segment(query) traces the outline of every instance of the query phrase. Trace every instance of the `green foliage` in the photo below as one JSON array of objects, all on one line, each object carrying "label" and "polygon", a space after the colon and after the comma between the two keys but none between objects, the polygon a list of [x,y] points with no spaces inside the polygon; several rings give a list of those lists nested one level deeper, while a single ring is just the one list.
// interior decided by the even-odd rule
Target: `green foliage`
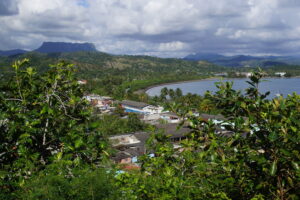
[{"label": "green foliage", "polygon": [[[90,107],[83,98],[83,90],[74,77],[74,67],[64,62],[51,66],[50,70],[39,73],[29,64],[27,59],[13,65],[13,74],[8,81],[0,83],[0,199],[148,199],[239,199],[243,200],[280,199],[300,199],[300,144],[300,96],[295,94],[290,95],[286,98],[280,97],[270,100],[266,99],[268,93],[262,94],[257,90],[262,77],[261,71],[255,72],[248,82],[250,86],[245,93],[232,89],[232,83],[217,83],[219,91],[214,94],[208,92],[204,97],[190,94],[182,95],[181,91],[164,89],[161,96],[152,100],[158,102],[163,101],[169,109],[185,117],[192,131],[188,134],[186,139],[179,143],[180,148],[174,148],[167,135],[158,133],[152,134],[147,144],[147,154],[138,158],[142,170],[115,175],[114,170],[105,168],[109,164],[102,161],[108,145],[104,139],[106,135],[143,130],[145,126],[135,114],[131,114],[125,119],[119,119],[123,112],[119,111],[119,115],[104,115],[102,119],[96,120],[92,117]],[[98,79],[112,86],[108,91],[104,86],[98,90],[104,92],[115,91],[111,94],[123,92],[119,97],[126,95],[133,97],[130,73],[138,69],[141,61],[147,66],[154,62],[160,62],[163,67],[172,62],[177,70],[181,61],[161,60],[154,58],[144,57],[130,58],[133,67],[127,71],[127,66],[120,66],[108,72],[116,72],[114,78]],[[221,124],[209,120],[205,120],[193,113],[218,111],[227,119]],[[165,67],[148,73],[152,75],[166,72]],[[128,77],[124,78],[120,77],[120,72],[128,72]],[[139,73],[133,73],[139,80],[143,80]],[[103,55],[107,62],[111,61],[108,55]],[[148,156],[149,153],[154,153],[155,157]],[[223,134],[219,134],[221,125]],[[139,98],[147,99],[146,95]],[[103,165],[105,169],[99,169]],[[142,67],[142,71],[147,69]]]},{"label": "green foliage", "polygon": [[19,193],[20,199],[29,200],[47,199],[52,200],[77,199],[75,200],[96,199],[114,199],[114,195],[116,194],[114,190],[113,181],[114,177],[104,169],[89,170],[88,168],[74,168],[67,173],[57,173],[62,171],[55,168],[51,170],[47,169],[47,175],[43,172],[38,175],[33,177],[23,188]]},{"label": "green foliage", "polygon": [[249,80],[250,85],[245,94],[232,89],[232,83],[217,83],[219,90],[216,94],[207,93],[206,98],[216,106],[226,119],[223,124],[225,135],[217,133],[218,124],[208,121],[194,115],[187,115],[190,126],[193,130],[188,134],[188,138],[180,143],[182,148],[174,149],[172,144],[168,142],[167,137],[163,135],[153,135],[149,142],[150,152],[155,152],[156,157],[143,156],[140,160],[142,167],[140,173],[127,173],[118,177],[118,186],[126,199],[261,199],[299,199],[300,193],[300,173],[299,169],[300,159],[299,149],[300,133],[300,96],[295,94],[290,95],[286,98],[281,97],[271,100],[266,99],[267,94],[262,94],[257,90],[262,76],[261,72],[256,72]]},{"label": "green foliage", "polygon": [[74,70],[73,66],[64,62],[52,65],[50,70],[42,74],[38,74],[34,68],[30,67],[28,60],[24,59],[13,64],[14,74],[9,81],[1,84],[0,89],[0,167],[1,172],[0,181],[0,193],[8,199],[9,195],[13,195],[15,190],[24,185],[25,181],[29,179],[32,175],[42,170],[49,164],[62,160],[67,160],[76,166],[82,163],[98,163],[101,159],[101,151],[106,148],[106,143],[102,136],[97,130],[98,124],[92,121],[91,110],[87,102],[82,98],[83,94],[83,90],[77,83],[73,76]]},{"label": "green foliage", "polygon": [[128,98],[133,99],[137,98],[133,92],[140,89],[144,89],[152,85],[170,82],[195,79],[199,79],[210,76],[212,72],[225,70],[225,68],[216,66],[210,63],[206,63],[186,61],[179,59],[166,59],[143,56],[115,56],[99,52],[87,52],[61,53],[43,54],[41,53],[32,52],[14,57],[0,57],[0,74],[3,72],[11,72],[10,68],[5,67],[15,60],[29,57],[32,63],[37,67],[37,72],[44,72],[48,70],[48,64],[57,62],[60,60],[65,60],[74,64],[77,70],[76,76],[82,79],[88,79],[88,84],[85,89],[88,91],[104,95],[108,95],[118,99]]},{"label": "green foliage", "polygon": [[108,136],[113,135],[128,133],[132,133],[138,131],[146,130],[148,126],[144,123],[138,118],[137,114],[133,113],[129,113],[127,117],[128,118],[120,118],[120,116],[114,115],[102,115],[101,117],[98,121],[99,125],[98,130],[99,131],[104,135]]},{"label": "green foliage", "polygon": [[[156,96],[151,100],[156,102],[157,103],[164,104],[166,110],[172,110],[179,114],[183,116],[189,112],[190,111],[196,111],[199,113],[207,113],[214,114],[219,112],[214,103],[210,98],[205,96],[203,97],[199,95],[189,93],[185,95],[183,95],[181,90],[178,87],[175,91],[172,89],[167,89],[165,86],[161,91],[160,96],[158,97]],[[209,96],[209,92],[207,95]]]}]

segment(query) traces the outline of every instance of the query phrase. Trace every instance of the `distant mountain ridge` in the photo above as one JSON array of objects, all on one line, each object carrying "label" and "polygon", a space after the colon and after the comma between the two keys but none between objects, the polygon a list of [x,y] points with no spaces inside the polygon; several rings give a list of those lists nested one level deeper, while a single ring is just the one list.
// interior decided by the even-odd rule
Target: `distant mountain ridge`
[{"label": "distant mountain ridge", "polygon": [[[81,51],[88,52],[96,52],[98,51],[93,43],[76,43],[58,42],[43,42],[41,46],[33,51],[41,53],[62,53],[81,52]],[[0,56],[12,56],[24,54],[30,51],[28,51],[20,49],[12,49],[14,50],[10,50],[4,51],[5,50],[0,50]]]},{"label": "distant mountain ridge", "polygon": [[190,54],[183,58],[185,60],[195,61],[199,61],[204,60],[213,63],[217,65],[231,67],[257,67],[255,66],[265,67],[283,65],[299,65],[300,63],[300,56],[258,56],[242,55],[226,56],[218,54],[212,53],[197,53],[193,54]]},{"label": "distant mountain ridge", "polygon": [[43,43],[38,49],[34,50],[34,51],[42,53],[61,53],[76,52],[85,51],[92,52],[96,52],[97,50],[94,44],[90,43],[75,43],[57,42],[43,42]]},{"label": "distant mountain ridge", "polygon": [[26,53],[27,51],[20,49],[12,49],[14,50],[1,51],[0,49],[0,56],[10,56],[22,54]]}]

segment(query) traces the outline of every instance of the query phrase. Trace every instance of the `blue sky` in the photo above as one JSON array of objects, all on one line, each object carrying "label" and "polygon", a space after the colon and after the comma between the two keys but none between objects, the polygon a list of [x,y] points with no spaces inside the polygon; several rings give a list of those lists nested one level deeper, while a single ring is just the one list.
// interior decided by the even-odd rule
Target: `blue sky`
[{"label": "blue sky", "polygon": [[227,54],[272,55],[281,55],[300,54],[300,0],[167,0],[0,0],[0,50],[6,50],[20,48],[31,50],[37,48],[44,41],[91,42],[95,44],[98,50],[118,54],[134,54],[151,55],[163,57],[182,57],[188,54],[198,52],[209,52]]}]

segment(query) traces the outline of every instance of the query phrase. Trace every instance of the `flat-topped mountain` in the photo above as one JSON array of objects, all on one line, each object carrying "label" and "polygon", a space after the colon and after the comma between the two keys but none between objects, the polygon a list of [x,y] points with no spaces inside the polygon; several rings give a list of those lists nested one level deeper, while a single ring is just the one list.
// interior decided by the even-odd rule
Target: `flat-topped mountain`
[{"label": "flat-topped mountain", "polygon": [[90,43],[75,43],[57,42],[43,42],[43,44],[37,49],[33,51],[36,51],[42,53],[50,53],[69,52],[76,52],[85,51],[92,52],[96,52],[97,50],[94,44]]}]

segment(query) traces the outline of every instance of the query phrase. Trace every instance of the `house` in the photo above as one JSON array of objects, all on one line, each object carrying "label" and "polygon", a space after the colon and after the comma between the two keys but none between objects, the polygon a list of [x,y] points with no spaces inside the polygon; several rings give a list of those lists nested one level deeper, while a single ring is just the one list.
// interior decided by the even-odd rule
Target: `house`
[{"label": "house", "polygon": [[275,75],[280,77],[284,77],[286,74],[286,72],[275,72]]},{"label": "house", "polygon": [[[135,132],[135,133],[119,135],[109,137],[109,140],[114,148],[118,151],[112,158],[116,163],[123,164],[128,164],[137,163],[137,157],[146,154],[146,142],[149,137],[151,133],[145,132]],[[186,134],[192,130],[186,126],[184,126],[178,129],[178,124],[159,124],[155,126],[157,132],[162,131],[162,133],[168,135],[171,142],[175,143],[182,140],[186,138]],[[181,147],[175,144],[174,148],[179,148]]]},{"label": "house", "polygon": [[236,74],[239,76],[243,76],[247,78],[251,77],[252,76],[252,72],[237,72]]},{"label": "house", "polygon": [[160,116],[160,118],[164,120],[168,123],[178,123],[182,120],[181,119],[179,116],[172,112],[164,112],[166,113],[161,113]]},{"label": "house", "polygon": [[171,137],[169,137],[169,138],[171,142],[177,142],[182,140],[186,138],[186,134],[192,131],[192,129],[185,125],[179,128],[178,126],[179,124],[172,123],[170,124],[158,124],[154,126],[158,129],[156,130],[161,130],[165,131],[163,133]]},{"label": "house", "polygon": [[140,143],[140,139],[139,141],[133,134],[127,134],[125,135],[120,135],[109,137],[109,141],[111,142],[113,147],[125,146],[129,146],[131,145]]},{"label": "house", "polygon": [[158,106],[149,105],[145,107],[144,106],[143,111],[150,114],[157,114],[162,113],[164,109],[162,108],[164,107]]},{"label": "house", "polygon": [[224,73],[218,73],[214,74],[215,76],[226,77],[228,76],[228,73],[226,72],[222,72]]},{"label": "house", "polygon": [[103,96],[92,94],[90,95],[86,95],[84,98],[88,101],[95,107],[100,108],[98,109],[105,110],[110,109],[110,107],[113,103],[113,99],[111,97]]},{"label": "house", "polygon": [[145,132],[135,132],[137,133],[119,135],[115,136],[109,137],[109,141],[111,142],[113,147],[118,151],[112,158],[116,163],[125,164],[133,163],[137,162],[137,157],[142,155],[146,153],[145,144],[146,140],[148,139],[150,134]]}]

